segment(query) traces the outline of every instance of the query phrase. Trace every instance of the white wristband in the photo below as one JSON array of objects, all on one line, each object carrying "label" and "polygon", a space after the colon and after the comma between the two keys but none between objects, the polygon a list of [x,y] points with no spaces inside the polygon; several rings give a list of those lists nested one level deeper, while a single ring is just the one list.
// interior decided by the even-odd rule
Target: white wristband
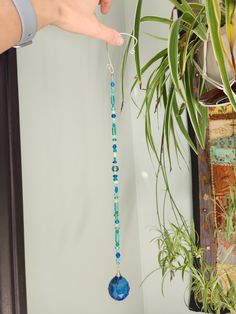
[{"label": "white wristband", "polygon": [[37,31],[37,17],[35,11],[31,2],[31,0],[12,0],[17,10],[21,20],[22,30],[22,35],[20,40],[14,47],[16,48],[24,46],[28,44],[32,43],[32,40],[35,35]]}]

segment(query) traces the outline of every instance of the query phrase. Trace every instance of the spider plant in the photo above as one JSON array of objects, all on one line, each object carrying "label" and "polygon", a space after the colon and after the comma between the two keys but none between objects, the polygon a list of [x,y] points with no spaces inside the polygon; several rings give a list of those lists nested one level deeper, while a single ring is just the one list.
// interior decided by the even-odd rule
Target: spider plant
[{"label": "spider plant", "polygon": [[[210,265],[205,262],[203,257],[204,249],[198,247],[196,236],[197,235],[193,224],[188,226],[189,232],[186,234],[186,226],[178,226],[171,223],[169,228],[164,227],[159,232],[158,237],[153,240],[157,241],[159,250],[158,259],[159,268],[162,272],[162,292],[164,295],[164,284],[168,274],[172,281],[177,273],[181,273],[183,279],[186,273],[191,274],[192,280],[190,287],[193,293],[197,305],[198,304],[202,304],[200,310],[206,313],[213,313],[220,314],[222,310],[228,310],[230,313],[236,310],[236,290],[235,285],[230,278],[230,274],[236,271],[236,266],[233,266],[219,274],[218,273],[214,265]],[[226,261],[233,248],[231,246],[225,254],[224,260]]]},{"label": "spider plant", "polygon": [[[131,95],[138,85],[145,95],[139,108],[139,115],[145,116],[145,135],[149,153],[154,155],[158,165],[156,172],[157,181],[160,173],[163,178],[166,192],[169,196],[175,217],[181,224],[184,220],[171,193],[168,177],[167,160],[169,164],[169,169],[172,170],[172,162],[173,154],[171,150],[173,146],[178,160],[180,156],[184,158],[179,133],[185,139],[194,152],[198,154],[198,146],[204,150],[208,123],[208,108],[201,105],[202,102],[215,104],[222,101],[230,102],[236,110],[236,97],[234,93],[236,70],[234,54],[235,32],[235,24],[236,16],[235,12],[236,2],[232,0],[206,0],[202,3],[196,0],[190,3],[186,0],[169,0],[173,5],[173,11],[170,18],[157,16],[142,16],[142,10],[143,0],[138,0],[137,5],[133,35],[139,40],[135,48],[135,55],[136,73],[131,90]],[[169,27],[169,34],[166,48],[155,52],[152,58],[143,65],[140,56],[140,48],[142,43],[140,34],[144,23],[161,23]],[[209,43],[212,48],[218,67],[219,77],[218,81],[208,75],[209,69],[205,59]],[[161,143],[157,143],[156,132],[156,125],[154,125],[154,117],[159,115],[161,108],[164,116],[159,127],[159,138]],[[123,86],[128,54],[131,43],[130,39],[123,58],[122,75]],[[188,116],[196,137],[197,145],[190,135],[186,123],[186,112]],[[226,29],[226,44],[222,37],[222,26]],[[122,91],[124,103],[124,85]],[[217,92],[214,90],[213,86],[217,88]],[[200,59],[203,54],[203,60]]]},{"label": "spider plant", "polygon": [[[190,272],[192,276],[191,288],[197,301],[201,301],[203,311],[218,314],[223,309],[233,312],[236,308],[236,293],[234,284],[230,280],[230,275],[226,272],[220,276],[216,273],[215,267],[204,262],[204,250],[198,247],[198,238],[193,226],[189,226],[178,207],[171,192],[169,184],[166,158],[169,163],[169,169],[172,170],[172,145],[174,145],[177,158],[184,157],[178,134],[182,136],[197,155],[199,147],[204,150],[208,123],[208,108],[204,106],[229,103],[236,109],[235,83],[236,73],[236,65],[234,53],[236,18],[235,10],[236,4],[235,0],[206,0],[202,2],[182,0],[169,0],[173,5],[173,11],[170,18],[154,15],[142,16],[143,0],[138,0],[137,4],[133,34],[138,39],[138,43],[135,48],[135,56],[136,74],[131,89],[131,97],[140,110],[138,116],[143,115],[145,119],[145,136],[149,153],[154,156],[157,161],[156,176],[156,186],[161,173],[165,187],[164,208],[167,193],[169,195],[170,203],[175,219],[175,223],[170,223],[168,228],[165,221],[165,214],[161,214],[158,204],[158,195],[156,196],[159,233],[156,239],[159,248],[158,259],[159,267],[162,271],[163,283],[169,273],[171,281],[178,271],[183,275]],[[163,23],[170,29],[166,47],[154,53],[150,59],[143,65],[140,55],[142,25],[146,23]],[[219,76],[217,79],[211,77],[207,55],[210,46],[212,50],[214,58],[217,64]],[[124,80],[127,61],[131,43],[130,38],[123,58],[122,75],[122,94],[124,103]],[[160,144],[156,140],[156,130],[153,122],[160,112],[160,108],[164,114],[159,132]],[[139,107],[132,95],[136,87],[140,88],[144,94],[143,99]],[[192,139],[186,126],[186,112],[196,137],[196,142]],[[228,277],[229,287],[226,291],[222,283],[222,276]],[[161,39],[157,34],[151,34],[154,40]],[[222,35],[223,27],[225,31],[226,40]],[[228,226],[231,231],[234,226]]]},{"label": "spider plant", "polygon": [[[236,307],[236,292],[235,285],[230,278],[230,274],[235,271],[235,266],[232,266],[230,270],[224,271],[221,275],[217,274],[216,269],[210,265],[202,265],[201,269],[193,268],[191,270],[192,275],[193,279],[192,281],[191,288],[193,292],[196,303],[202,303],[200,310],[205,313],[214,313],[219,314],[226,310],[230,313],[235,313]],[[225,277],[227,281],[227,289],[224,285]]]},{"label": "spider plant", "polygon": [[[168,153],[169,159],[171,159],[170,146],[170,138],[172,138],[177,151],[180,151],[180,145],[178,142],[174,128],[178,127],[183,136],[187,141],[191,148],[197,153],[197,150],[189,134],[184,122],[184,112],[188,113],[193,128],[197,139],[201,147],[205,148],[205,142],[207,123],[207,108],[201,106],[199,100],[203,94],[209,90],[209,83],[214,84],[221,89],[236,110],[236,98],[231,86],[235,80],[236,68],[233,48],[235,41],[235,23],[236,15],[234,14],[236,5],[235,1],[231,0],[207,0],[202,3],[198,1],[189,3],[185,0],[168,0],[174,5],[174,9],[179,10],[176,19],[156,16],[142,16],[142,8],[143,0],[139,0],[137,6],[134,29],[133,34],[139,41],[135,48],[136,76],[131,90],[131,94],[138,84],[142,89],[144,84],[143,79],[144,74],[149,71],[147,82],[145,88],[145,95],[140,110],[140,114],[144,112],[145,118],[145,130],[148,147],[156,154],[156,149],[153,138],[153,131],[151,123],[151,112],[158,114],[157,107],[162,107],[165,112],[162,131]],[[155,53],[151,59],[145,64],[141,66],[140,53],[140,47],[142,44],[140,40],[140,35],[142,24],[149,22],[166,24],[170,29],[168,39],[167,47]],[[217,83],[207,75],[206,63],[202,67],[198,60],[199,52],[210,39],[210,41],[214,51],[214,55],[218,65],[221,83]],[[225,25],[228,42],[230,49],[227,49],[225,42],[222,40],[221,29]],[[233,77],[233,81],[230,81],[231,76],[227,70],[227,66],[230,67]],[[124,59],[123,69],[127,61],[127,53]],[[153,103],[154,98],[157,100]]]},{"label": "spider plant", "polygon": [[235,187],[231,187],[229,195],[227,196],[225,201],[226,205],[226,207],[222,202],[218,201],[218,204],[222,211],[221,218],[222,216],[222,224],[219,229],[223,232],[227,241],[231,241],[232,239],[235,243],[236,237],[236,192]]}]

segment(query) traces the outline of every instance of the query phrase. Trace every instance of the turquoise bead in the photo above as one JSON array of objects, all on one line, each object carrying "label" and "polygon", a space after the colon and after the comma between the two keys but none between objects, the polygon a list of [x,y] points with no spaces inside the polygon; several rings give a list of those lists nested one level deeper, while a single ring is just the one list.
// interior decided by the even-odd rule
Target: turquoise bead
[{"label": "turquoise bead", "polygon": [[118,172],[119,171],[119,167],[117,166],[112,166],[112,171],[114,172]]},{"label": "turquoise bead", "polygon": [[117,133],[116,129],[116,125],[114,122],[112,125],[112,135],[116,135]]},{"label": "turquoise bead", "polygon": [[114,105],[115,105],[115,96],[113,94],[111,97],[111,104]]},{"label": "turquoise bead", "polygon": [[117,152],[117,145],[115,144],[111,147],[113,147],[113,152]]},{"label": "turquoise bead", "polygon": [[115,241],[116,243],[120,243],[120,235],[119,230],[116,230],[115,233]]}]

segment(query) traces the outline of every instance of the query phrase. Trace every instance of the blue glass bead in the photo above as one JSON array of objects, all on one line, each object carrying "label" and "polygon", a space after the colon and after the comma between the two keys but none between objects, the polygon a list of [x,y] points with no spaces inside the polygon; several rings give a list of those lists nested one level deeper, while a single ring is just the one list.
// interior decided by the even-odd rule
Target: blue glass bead
[{"label": "blue glass bead", "polygon": [[116,258],[118,258],[118,260],[121,256],[121,255],[118,251],[116,254]]},{"label": "blue glass bead", "polygon": [[117,218],[115,221],[115,224],[119,224],[120,222]]},{"label": "blue glass bead", "polygon": [[114,191],[116,192],[114,193],[118,193],[118,189],[119,191],[118,187],[115,187]]},{"label": "blue glass bead", "polygon": [[115,105],[115,96],[113,94],[111,97],[111,104],[114,105]]},{"label": "blue glass bead", "polygon": [[117,159],[115,158],[114,158],[112,163],[115,164],[117,163]]},{"label": "blue glass bead", "polygon": [[112,118],[116,118],[116,114],[112,114],[111,116]]},{"label": "blue glass bead", "polygon": [[115,82],[113,81],[111,81],[111,87],[115,87]]},{"label": "blue glass bead", "polygon": [[119,171],[119,167],[117,166],[112,166],[112,171],[114,172],[118,172]]},{"label": "blue glass bead", "polygon": [[118,243],[120,242],[120,235],[119,230],[115,230],[115,242]]},{"label": "blue glass bead", "polygon": [[117,145],[115,144],[113,144],[112,148],[113,146],[113,152],[117,152]]},{"label": "blue glass bead", "polygon": [[130,287],[128,282],[124,277],[120,276],[115,276],[110,282],[108,288],[109,293],[112,298],[117,301],[121,301],[123,300],[129,295]]},{"label": "blue glass bead", "polygon": [[118,179],[118,175],[113,175],[113,181],[117,181]]},{"label": "blue glass bead", "polygon": [[112,135],[116,135],[117,134],[116,129],[116,125],[114,122],[112,125]]}]

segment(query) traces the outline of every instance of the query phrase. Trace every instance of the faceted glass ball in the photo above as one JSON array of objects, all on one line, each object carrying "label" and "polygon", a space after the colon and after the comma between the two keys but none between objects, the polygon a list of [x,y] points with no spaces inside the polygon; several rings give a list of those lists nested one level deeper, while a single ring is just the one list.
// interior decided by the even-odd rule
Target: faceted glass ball
[{"label": "faceted glass ball", "polygon": [[121,301],[123,300],[129,295],[130,287],[128,282],[124,277],[120,276],[116,276],[110,281],[108,289],[110,295],[113,299],[117,301]]}]

